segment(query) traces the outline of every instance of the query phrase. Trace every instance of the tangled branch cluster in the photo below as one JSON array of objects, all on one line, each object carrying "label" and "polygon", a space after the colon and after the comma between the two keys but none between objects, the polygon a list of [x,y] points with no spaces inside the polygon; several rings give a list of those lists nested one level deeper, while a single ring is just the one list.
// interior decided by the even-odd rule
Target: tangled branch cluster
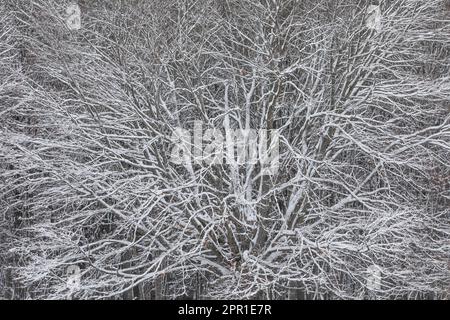
[{"label": "tangled branch cluster", "polygon": [[[82,28],[69,31],[63,14],[70,1],[42,0],[6,0],[0,6],[0,294],[8,298],[87,299],[100,298],[131,299],[196,298],[340,299],[447,298],[449,290],[450,118],[450,12],[443,0],[380,0],[381,30],[366,27],[368,1],[225,0],[80,1]],[[176,127],[190,130],[199,119],[206,128],[277,129],[280,133],[280,167],[275,175],[265,175],[258,164],[181,165],[170,162],[172,144],[170,138]],[[73,291],[67,287],[66,269],[75,264],[81,269],[80,287]]]}]

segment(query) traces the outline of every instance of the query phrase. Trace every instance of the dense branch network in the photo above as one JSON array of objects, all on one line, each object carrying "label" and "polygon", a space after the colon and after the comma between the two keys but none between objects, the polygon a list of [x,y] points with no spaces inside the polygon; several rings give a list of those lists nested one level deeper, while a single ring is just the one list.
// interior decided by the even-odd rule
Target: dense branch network
[{"label": "dense branch network", "polygon": [[[385,0],[378,3],[382,14],[380,30],[366,26],[369,1],[219,0],[147,1],[81,1],[82,29],[68,31],[63,14],[70,2],[36,0],[31,4],[10,0],[0,5],[0,162],[1,264],[6,266],[2,279],[4,295],[11,298],[126,298],[155,299],[184,297],[201,298],[339,299],[447,297],[449,285],[450,69],[450,12],[442,0]],[[195,121],[202,121],[204,129],[276,129],[280,134],[280,167],[276,174],[266,176],[258,163],[209,165],[193,163],[181,166],[170,161],[172,133],[178,128],[193,130]],[[81,268],[81,286],[74,291],[67,288],[66,269],[73,264]],[[375,274],[380,278],[375,286],[370,279]]]}]

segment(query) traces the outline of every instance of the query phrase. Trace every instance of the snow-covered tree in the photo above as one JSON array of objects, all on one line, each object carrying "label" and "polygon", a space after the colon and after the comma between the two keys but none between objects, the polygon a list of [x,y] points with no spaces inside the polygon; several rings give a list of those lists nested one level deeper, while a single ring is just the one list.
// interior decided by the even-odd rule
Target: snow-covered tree
[{"label": "snow-covered tree", "polygon": [[[32,3],[8,0],[2,8],[11,22],[0,24],[0,89],[7,102],[0,104],[0,189],[2,250],[9,253],[0,257],[11,271],[10,282],[24,290],[21,297],[60,299],[117,298],[129,299],[200,298],[338,299],[445,298],[449,291],[450,84],[449,80],[450,12],[444,0],[331,1],[261,0],[80,1],[81,29],[68,29],[65,16],[71,1],[37,0]],[[280,155],[278,170],[269,175],[259,163],[171,163],[172,135],[179,127],[192,133],[200,120],[204,130],[278,130]],[[80,269],[80,286],[68,287],[68,270]]]}]

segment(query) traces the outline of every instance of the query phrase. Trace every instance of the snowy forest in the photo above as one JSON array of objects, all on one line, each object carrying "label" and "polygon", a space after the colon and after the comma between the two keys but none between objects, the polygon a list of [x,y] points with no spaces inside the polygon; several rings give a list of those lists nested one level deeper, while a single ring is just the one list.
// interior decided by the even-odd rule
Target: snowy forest
[{"label": "snowy forest", "polygon": [[[230,299],[294,300],[425,299],[450,299],[450,0],[1,0],[0,5],[0,300],[46,299],[111,299],[115,300]],[[277,132],[277,170],[265,171],[262,162],[172,161],[175,132],[194,132],[200,121],[207,141],[220,131],[271,130]]]}]

